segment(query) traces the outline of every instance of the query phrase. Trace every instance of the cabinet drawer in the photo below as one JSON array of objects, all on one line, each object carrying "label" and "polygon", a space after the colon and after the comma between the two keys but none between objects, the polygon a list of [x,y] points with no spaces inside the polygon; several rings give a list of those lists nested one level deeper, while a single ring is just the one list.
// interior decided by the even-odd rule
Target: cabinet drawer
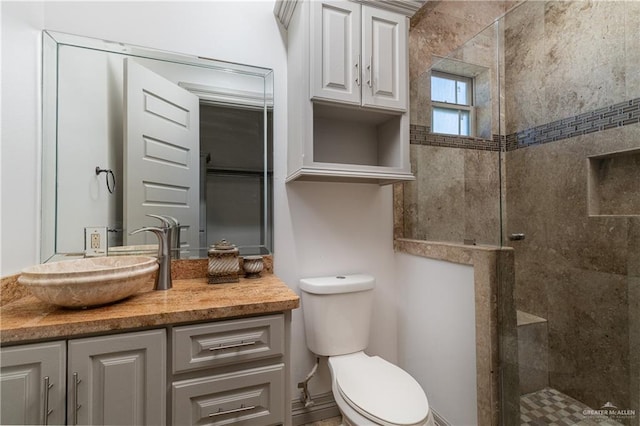
[{"label": "cabinet drawer", "polygon": [[254,360],[282,355],[284,351],[284,315],[273,315],[273,316],[236,320],[200,325],[177,327],[173,329],[173,373],[177,373],[225,365],[240,362]]},{"label": "cabinet drawer", "polygon": [[219,425],[242,422],[243,426],[264,426],[282,423],[284,419],[284,364],[277,364],[271,366],[240,371],[232,373],[176,382],[172,385],[173,425]]}]

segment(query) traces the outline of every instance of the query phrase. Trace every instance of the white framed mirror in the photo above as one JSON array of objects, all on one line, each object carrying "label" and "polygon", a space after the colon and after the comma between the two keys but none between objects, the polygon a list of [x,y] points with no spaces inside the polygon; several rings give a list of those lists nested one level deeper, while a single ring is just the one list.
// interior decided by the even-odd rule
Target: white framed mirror
[{"label": "white framed mirror", "polygon": [[266,254],[272,251],[273,73],[270,69],[180,54],[50,31],[43,31],[43,107],[41,261],[83,255],[85,248],[84,230],[88,227],[107,228],[108,246],[115,252],[141,246],[152,247],[156,242],[152,233],[128,234],[143,226],[159,226],[159,222],[146,214],[167,215],[177,219],[181,226],[180,247],[175,254],[184,257],[206,257],[206,248],[223,237],[241,248],[241,254]]}]

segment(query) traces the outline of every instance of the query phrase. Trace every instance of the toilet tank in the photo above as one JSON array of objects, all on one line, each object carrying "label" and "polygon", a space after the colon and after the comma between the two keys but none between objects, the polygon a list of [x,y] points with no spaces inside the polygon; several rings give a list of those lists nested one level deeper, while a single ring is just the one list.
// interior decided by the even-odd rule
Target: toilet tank
[{"label": "toilet tank", "polygon": [[312,352],[318,355],[329,356],[348,354],[364,350],[368,345],[373,297],[373,290],[375,286],[375,278],[369,275],[356,274],[354,275],[336,276],[301,279],[300,284],[301,296],[307,346]]}]

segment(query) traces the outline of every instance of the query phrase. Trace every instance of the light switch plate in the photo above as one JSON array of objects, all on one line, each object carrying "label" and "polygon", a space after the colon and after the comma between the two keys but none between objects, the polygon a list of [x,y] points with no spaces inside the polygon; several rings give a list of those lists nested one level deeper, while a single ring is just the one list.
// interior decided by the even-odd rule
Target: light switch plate
[{"label": "light switch plate", "polygon": [[85,227],[85,257],[107,256],[107,227]]}]

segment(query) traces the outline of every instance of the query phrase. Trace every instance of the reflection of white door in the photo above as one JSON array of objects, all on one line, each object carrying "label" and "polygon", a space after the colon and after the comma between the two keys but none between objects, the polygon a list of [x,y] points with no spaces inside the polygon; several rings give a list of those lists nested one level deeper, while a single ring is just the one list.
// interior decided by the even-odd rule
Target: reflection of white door
[{"label": "reflection of white door", "polygon": [[124,164],[123,201],[124,241],[125,245],[151,243],[157,239],[152,233],[127,234],[135,229],[148,225],[159,226],[158,220],[144,216],[150,214],[171,216],[187,227],[182,229],[181,246],[199,247],[199,98],[128,58],[124,60],[124,88]]}]

